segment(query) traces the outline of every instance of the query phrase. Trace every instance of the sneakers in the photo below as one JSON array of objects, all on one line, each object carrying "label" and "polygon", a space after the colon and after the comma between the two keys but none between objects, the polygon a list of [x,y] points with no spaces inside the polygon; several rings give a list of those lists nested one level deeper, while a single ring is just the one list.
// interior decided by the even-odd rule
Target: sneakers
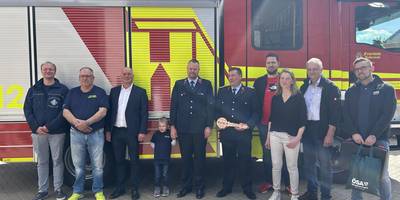
[{"label": "sneakers", "polygon": [[48,196],[48,192],[38,192],[33,199],[34,200],[43,200],[47,198]]},{"label": "sneakers", "polygon": [[285,190],[288,194],[292,194],[291,187],[289,186],[287,186],[286,185]]},{"label": "sneakers", "polygon": [[157,185],[154,189],[154,191],[153,196],[157,198],[161,196],[161,188],[158,186]]},{"label": "sneakers", "polygon": [[268,182],[261,184],[258,189],[259,193],[266,193],[270,190],[272,189],[272,184],[270,183],[266,183]]},{"label": "sneakers", "polygon": [[60,189],[56,191],[56,200],[65,200],[66,198],[66,194]]},{"label": "sneakers", "polygon": [[83,198],[84,196],[82,194],[74,193],[67,199],[70,200],[78,200]]},{"label": "sneakers", "polygon": [[165,197],[169,196],[170,192],[168,187],[167,186],[163,186],[162,191],[162,195],[161,196]]},{"label": "sneakers", "polygon": [[274,191],[272,195],[270,196],[269,200],[281,200],[281,193],[278,191]]},{"label": "sneakers", "polygon": [[301,200],[318,200],[317,193],[311,193],[307,191],[307,192],[302,195],[297,199]]},{"label": "sneakers", "polygon": [[95,199],[98,200],[106,200],[106,199],[103,192],[98,192],[96,193],[95,194]]},{"label": "sneakers", "polygon": [[299,200],[299,195],[291,195],[291,200]]}]

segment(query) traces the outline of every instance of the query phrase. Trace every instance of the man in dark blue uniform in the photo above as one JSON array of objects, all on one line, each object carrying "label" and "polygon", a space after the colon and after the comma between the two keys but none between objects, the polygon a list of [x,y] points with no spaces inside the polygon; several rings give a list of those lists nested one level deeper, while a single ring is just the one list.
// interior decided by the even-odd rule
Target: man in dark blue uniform
[{"label": "man in dark blue uniform", "polygon": [[231,68],[229,71],[229,79],[230,85],[219,89],[216,101],[216,120],[222,117],[233,123],[239,124],[240,127],[235,128],[231,127],[220,130],[220,138],[222,143],[224,167],[223,188],[217,193],[216,197],[224,197],[232,192],[235,173],[234,167],[238,159],[239,174],[244,194],[250,199],[255,199],[256,197],[252,189],[251,172],[252,170],[251,151],[252,131],[256,123],[259,119],[257,108],[257,102],[254,89],[241,85],[242,71],[238,68]]},{"label": "man in dark blue uniform", "polygon": [[213,95],[211,82],[207,80],[198,77],[200,66],[199,62],[195,59],[188,61],[187,70],[188,77],[184,79],[176,81],[172,93],[170,117],[171,123],[171,134],[172,138],[180,137],[178,139],[182,158],[184,163],[183,170],[183,185],[177,196],[179,199],[192,191],[192,185],[193,183],[196,194],[196,198],[200,199],[204,197],[204,170],[205,164],[207,139],[210,135],[214,117],[213,110]]}]

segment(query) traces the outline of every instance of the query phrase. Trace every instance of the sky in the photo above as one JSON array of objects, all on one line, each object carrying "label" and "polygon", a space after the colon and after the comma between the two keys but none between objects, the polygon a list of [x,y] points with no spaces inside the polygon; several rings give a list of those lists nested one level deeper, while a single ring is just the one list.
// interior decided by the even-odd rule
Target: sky
[{"label": "sky", "polygon": [[396,19],[391,20],[375,26],[373,26],[365,30],[361,31],[357,31],[356,36],[358,44],[359,43],[365,43],[372,44],[372,40],[379,38],[384,41],[400,29],[400,18],[396,18]]}]

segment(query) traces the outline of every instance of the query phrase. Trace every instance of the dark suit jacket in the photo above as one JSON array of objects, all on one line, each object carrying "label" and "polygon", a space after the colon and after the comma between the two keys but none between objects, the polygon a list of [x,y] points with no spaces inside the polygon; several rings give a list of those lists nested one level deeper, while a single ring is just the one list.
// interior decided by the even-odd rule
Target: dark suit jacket
[{"label": "dark suit jacket", "polygon": [[[259,114],[258,110],[257,101],[255,97],[255,93],[253,89],[242,85],[236,95],[233,95],[232,90],[230,86],[226,86],[219,89],[215,104],[216,110],[216,119],[223,117],[229,121],[235,123],[246,123],[249,127],[251,131],[259,120]],[[233,130],[233,128],[227,128],[221,132]]]},{"label": "dark suit jacket", "polygon": [[[135,135],[139,133],[147,133],[148,109],[148,100],[147,95],[145,89],[141,88],[137,86],[133,85],[128,101],[125,113],[127,128],[129,133]],[[118,108],[119,94],[120,96],[121,86],[117,86],[111,89],[109,98],[110,100],[110,108],[107,114],[107,122],[105,130],[108,131],[112,131],[113,128],[116,121]]]},{"label": "dark suit jacket", "polygon": [[211,82],[205,79],[199,78],[195,86],[194,90],[191,89],[187,78],[176,81],[172,93],[170,113],[170,119],[171,125],[174,125],[178,132],[183,133],[203,133],[205,127],[213,127],[214,114],[213,111],[213,92]]},{"label": "dark suit jacket", "polygon": [[[322,88],[321,98],[320,111],[320,123],[321,125],[320,130],[320,134],[315,137],[323,140],[330,125],[337,126],[340,117],[340,113],[341,108],[340,103],[340,91],[336,85],[331,81],[323,77],[322,76],[320,82],[318,86]],[[309,86],[309,80],[308,78],[304,80],[304,84],[299,88],[304,96]],[[310,137],[306,132],[304,136],[306,138]]]}]

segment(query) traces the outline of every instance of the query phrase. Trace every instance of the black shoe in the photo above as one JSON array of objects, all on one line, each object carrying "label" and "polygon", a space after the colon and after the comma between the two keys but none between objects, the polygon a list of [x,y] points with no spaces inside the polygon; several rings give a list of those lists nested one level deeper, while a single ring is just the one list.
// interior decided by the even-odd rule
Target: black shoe
[{"label": "black shoe", "polygon": [[125,190],[121,188],[115,188],[114,190],[109,197],[109,199],[115,199],[125,194]]},{"label": "black shoe", "polygon": [[139,193],[137,189],[132,189],[131,196],[132,200],[136,200],[140,198],[140,197]]},{"label": "black shoe", "polygon": [[204,197],[205,193],[204,194],[204,189],[198,189],[196,192],[196,198],[198,199],[202,199]]},{"label": "black shoe", "polygon": [[223,189],[219,191],[216,195],[216,197],[221,198],[226,196],[232,192],[231,190],[229,190]]},{"label": "black shoe", "polygon": [[56,191],[56,200],[65,200],[67,196],[66,195],[61,189],[60,189]]},{"label": "black shoe", "polygon": [[305,193],[299,197],[299,200],[318,200],[317,194],[315,193],[305,192],[307,193]]},{"label": "black shoe", "polygon": [[48,196],[48,192],[38,192],[33,199],[34,200],[43,200],[47,198]]},{"label": "black shoe", "polygon": [[256,196],[254,192],[250,191],[244,191],[243,193],[245,194],[248,199],[252,199],[252,200],[256,199]]},{"label": "black shoe", "polygon": [[180,190],[177,195],[177,198],[180,198],[186,196],[187,194],[192,192],[192,189],[189,189],[185,188],[181,190]]}]

